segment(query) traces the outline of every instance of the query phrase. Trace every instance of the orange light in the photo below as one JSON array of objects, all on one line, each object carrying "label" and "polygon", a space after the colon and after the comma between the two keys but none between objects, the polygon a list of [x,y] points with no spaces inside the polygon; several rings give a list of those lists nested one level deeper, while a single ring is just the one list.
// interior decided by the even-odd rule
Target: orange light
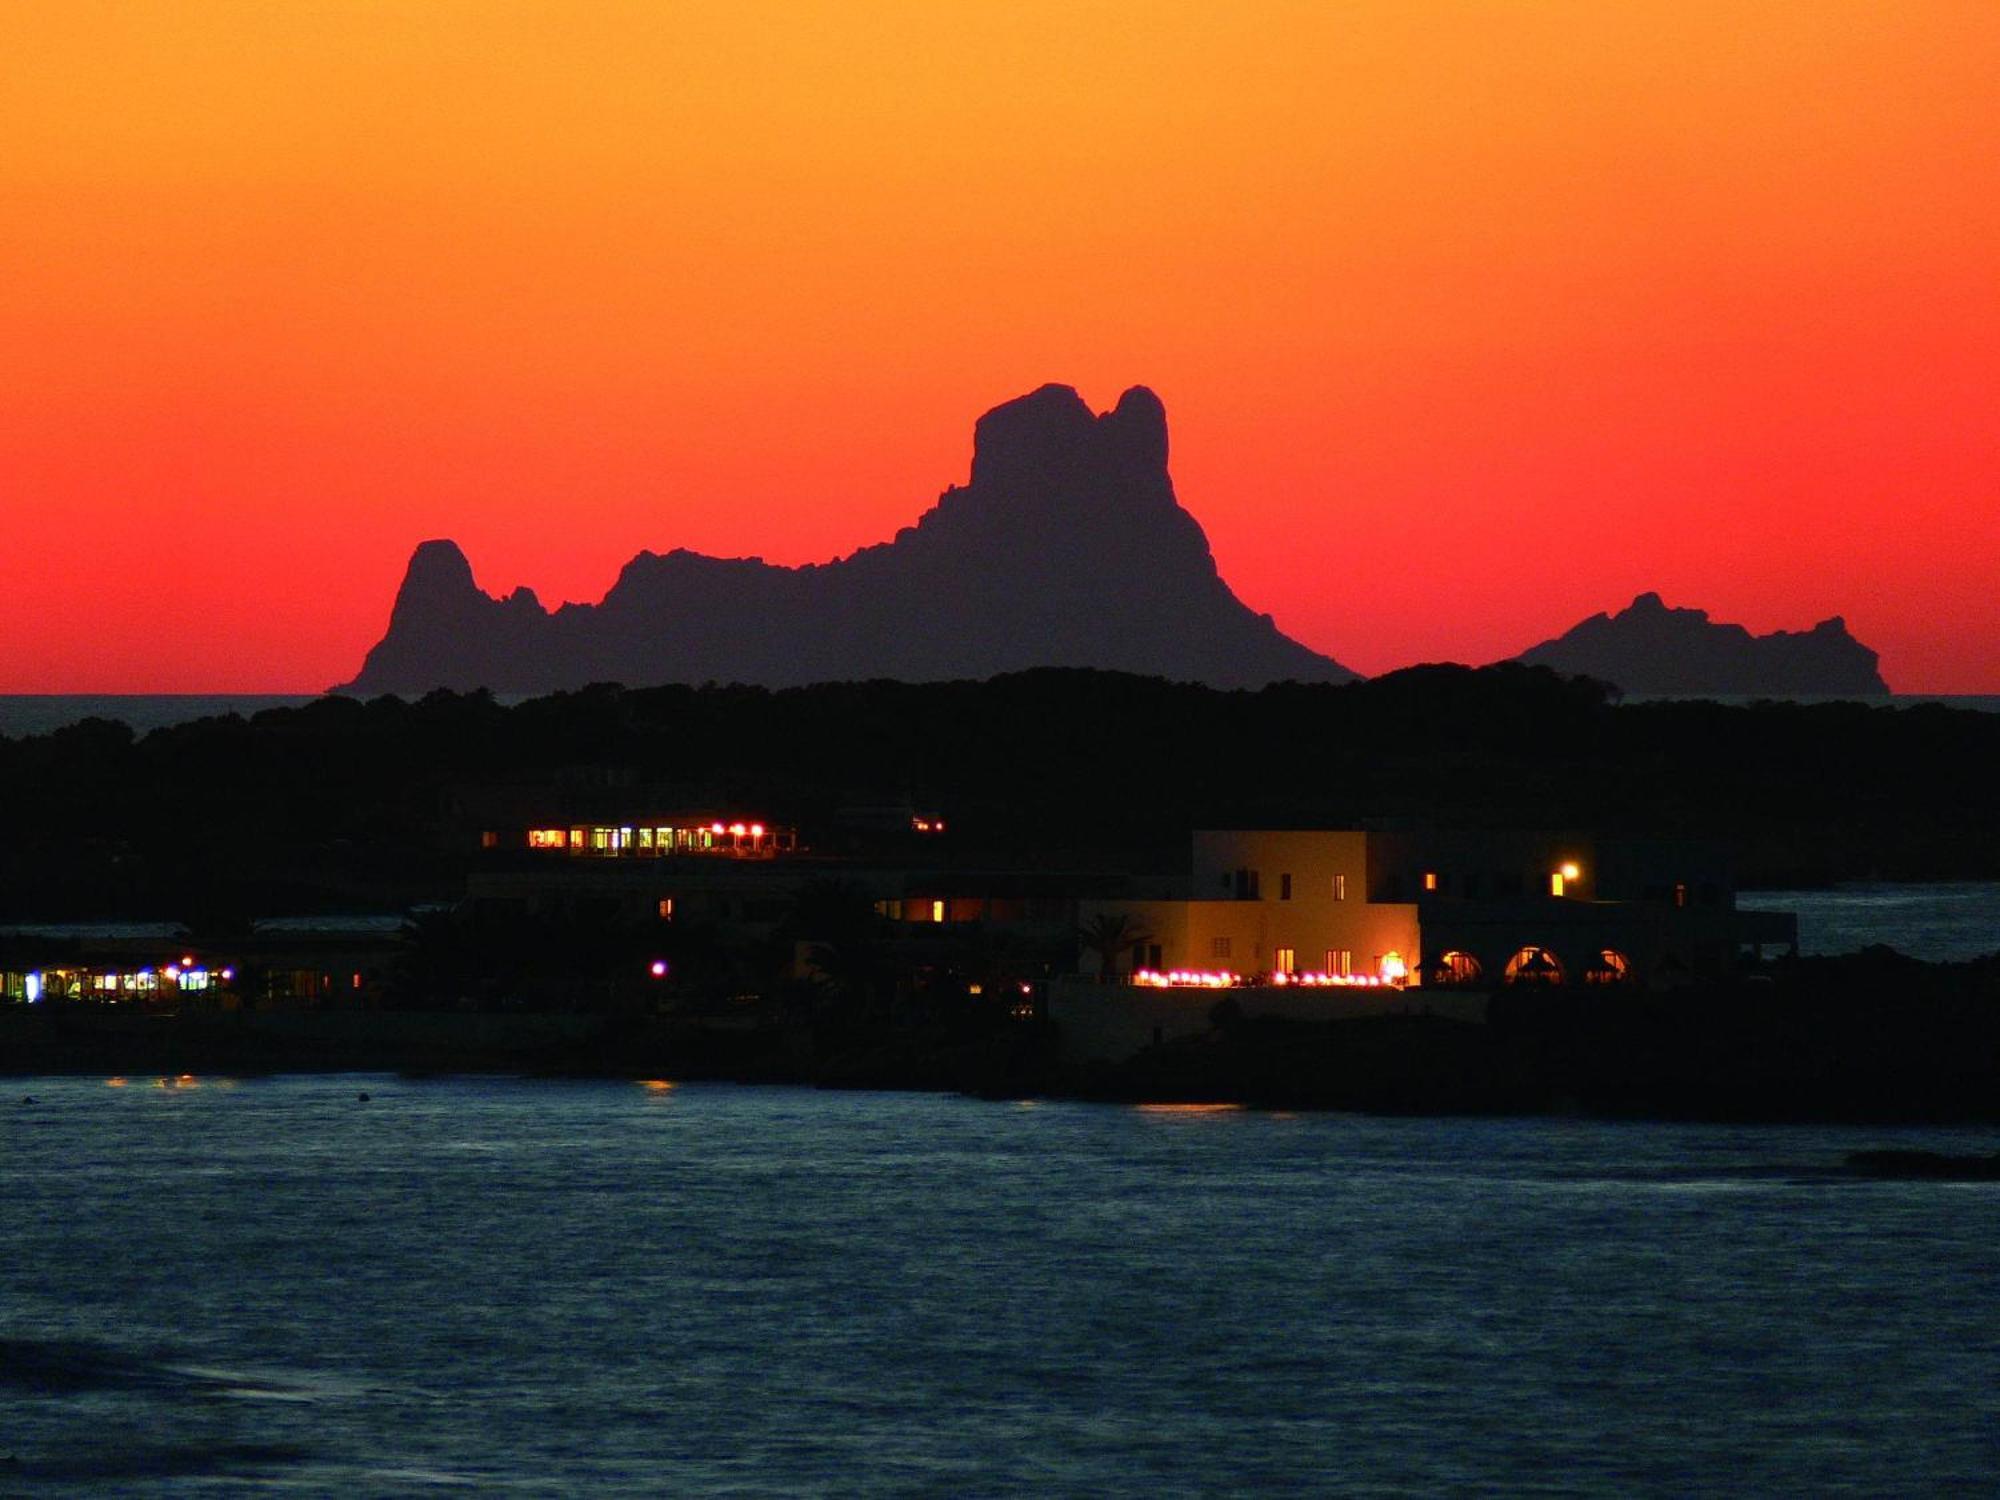
[{"label": "orange light", "polygon": [[761,839],[765,833],[765,827],[760,823],[751,823],[749,831],[753,839]]},{"label": "orange light", "polygon": [[1580,878],[1580,868],[1575,862],[1565,862],[1560,867],[1560,873],[1566,881],[1574,881]]},{"label": "orange light", "polygon": [[723,834],[727,831],[724,824],[720,822],[716,822],[711,825],[710,831],[712,834],[719,835]]},{"label": "orange light", "polygon": [[748,832],[747,826],[741,822],[730,825],[729,831],[733,836],[742,837]]},{"label": "orange light", "polygon": [[106,1086],[114,1088],[123,1088],[127,1086],[128,1080],[122,1076],[110,1078],[106,1080]]},{"label": "orange light", "polygon": [[670,1091],[677,1085],[672,1081],[661,1079],[648,1079],[640,1081],[642,1087],[652,1092],[663,1092]]},{"label": "orange light", "polygon": [[1243,1104],[1231,1102],[1219,1103],[1144,1103],[1133,1106],[1136,1113],[1184,1116],[1195,1116],[1225,1114],[1240,1112],[1246,1108]]}]

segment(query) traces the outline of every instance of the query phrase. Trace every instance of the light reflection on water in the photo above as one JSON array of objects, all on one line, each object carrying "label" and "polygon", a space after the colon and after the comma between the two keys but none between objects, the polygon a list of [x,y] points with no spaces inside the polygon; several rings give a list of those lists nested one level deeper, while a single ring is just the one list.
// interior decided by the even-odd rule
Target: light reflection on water
[{"label": "light reflection on water", "polygon": [[103,1080],[32,1079],[34,1105],[0,1115],[0,1492],[235,1494],[248,1483],[313,1493],[419,1494],[442,1485],[533,1493],[1150,1494],[1493,1489],[1550,1493],[1892,1491],[1976,1488],[1991,1479],[2000,1416],[2000,1344],[1990,1306],[2000,1185],[1852,1181],[1835,1171],[1844,1151],[1885,1144],[1991,1151],[1992,1132],[1379,1119],[746,1088],[374,1078],[247,1079],[234,1089],[106,1091]]}]

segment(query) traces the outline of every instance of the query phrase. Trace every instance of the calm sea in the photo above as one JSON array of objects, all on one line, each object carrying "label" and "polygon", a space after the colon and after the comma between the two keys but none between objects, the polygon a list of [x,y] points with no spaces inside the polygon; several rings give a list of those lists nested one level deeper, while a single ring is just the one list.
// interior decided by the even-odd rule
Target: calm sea
[{"label": "calm sea", "polygon": [[[0,695],[0,735],[15,737],[44,733],[92,716],[125,722],[140,732],[206,717],[234,713],[248,716],[266,708],[310,703],[315,695],[267,695],[213,694],[209,695]],[[1934,703],[2000,713],[2000,696],[1895,695],[1890,701],[1898,706]],[[502,702],[519,701],[518,696],[502,696]]]},{"label": "calm sea", "polygon": [[1316,1117],[749,1088],[347,1076],[250,1081],[36,1080],[9,1084],[0,1180],[0,1489],[19,1494],[614,1495],[1837,1494],[1984,1493],[2000,1470],[1999,1185],[1864,1182],[1833,1170],[1846,1150],[1883,1145],[1992,1150],[1993,1133]]},{"label": "calm sea", "polygon": [[1741,891],[1738,904],[1747,909],[1796,912],[1801,952],[1810,955],[1837,955],[1879,944],[1930,962],[1960,961],[2000,952],[2000,882],[1857,883],[1816,890]]}]

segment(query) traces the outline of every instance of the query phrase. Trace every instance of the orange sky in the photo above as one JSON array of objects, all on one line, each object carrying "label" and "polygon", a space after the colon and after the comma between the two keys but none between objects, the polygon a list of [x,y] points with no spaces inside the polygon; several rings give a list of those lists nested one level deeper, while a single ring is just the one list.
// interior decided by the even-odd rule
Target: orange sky
[{"label": "orange sky", "polygon": [[409,549],[426,536],[459,539],[485,588],[593,600],[642,546],[818,561],[889,536],[965,473],[978,412],[1053,379],[1102,407],[1141,382],[1168,402],[1177,486],[1245,602],[1357,670],[1511,654],[1645,588],[1762,631],[1843,613],[1900,691],[2000,691],[2000,103],[2000,7],[1991,0],[1743,0],[994,3],[522,3],[512,0],[65,0],[0,8],[0,594],[0,691],[311,691],[352,674],[382,628]]}]

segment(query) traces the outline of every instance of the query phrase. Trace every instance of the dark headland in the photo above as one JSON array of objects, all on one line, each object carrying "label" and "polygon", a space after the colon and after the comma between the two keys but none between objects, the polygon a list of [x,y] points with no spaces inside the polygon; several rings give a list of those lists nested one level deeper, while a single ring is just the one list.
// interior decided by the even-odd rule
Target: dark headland
[{"label": "dark headland", "polygon": [[1852,637],[1839,615],[1823,620],[1806,632],[1778,631],[1757,637],[1741,625],[1713,622],[1705,610],[1668,607],[1658,593],[1646,592],[1617,614],[1599,613],[1520,654],[1519,661],[1610,683],[1634,696],[1698,696],[1869,698],[1887,696],[1890,690],[1878,671],[1878,654]]},{"label": "dark headland", "polygon": [[825,564],[786,567],[677,550],[635,556],[600,603],[547,608],[526,588],[498,600],[479,590],[464,554],[452,541],[425,541],[412,557],[385,636],[342,692],[366,694],[484,687],[502,693],[538,693],[612,680],[633,684],[717,681],[771,686],[881,678],[914,682],[974,678],[1050,665],[1112,669],[1232,688],[1286,681],[1340,682],[1355,674],[1291,639],[1240,601],[1219,575],[1201,525],[1178,503],[1168,469],[1168,431],[1161,401],[1142,386],[1126,391],[1112,411],[1096,416],[1069,386],[1049,385],[987,412],[976,425],[970,483],[954,488],[894,539]]}]

